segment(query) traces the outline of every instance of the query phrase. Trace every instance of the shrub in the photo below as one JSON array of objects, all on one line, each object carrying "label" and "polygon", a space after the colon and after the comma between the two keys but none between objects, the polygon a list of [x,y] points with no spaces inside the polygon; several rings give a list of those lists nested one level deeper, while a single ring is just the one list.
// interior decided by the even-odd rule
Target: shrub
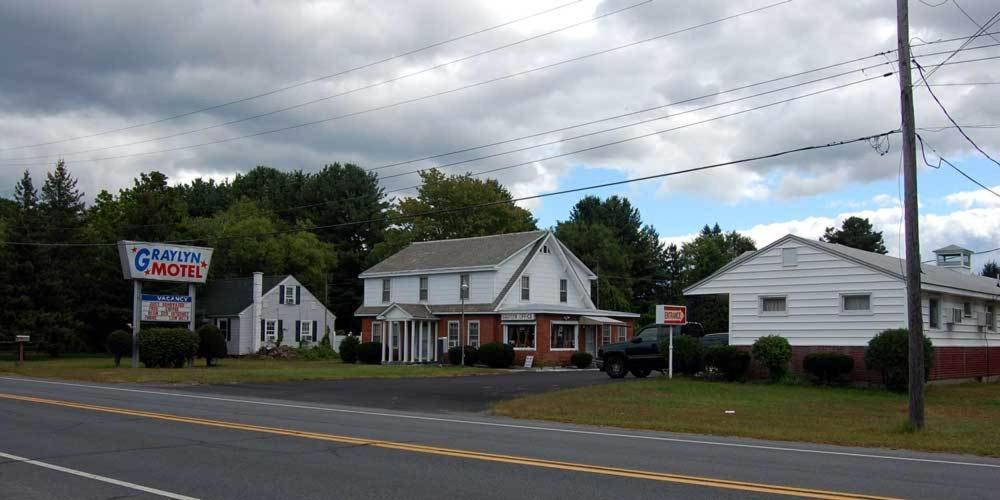
[{"label": "shrub", "polygon": [[358,360],[358,353],[359,341],[357,337],[353,336],[348,336],[339,344],[339,354],[343,362],[349,364],[355,364]]},{"label": "shrub", "polygon": [[792,357],[792,349],[787,339],[777,335],[769,335],[758,338],[753,344],[752,351],[753,358],[767,368],[769,373],[769,378],[773,381],[779,381],[787,372],[787,366]]},{"label": "shrub", "polygon": [[[908,329],[891,329],[882,332],[871,339],[865,352],[865,364],[868,369],[880,372],[883,383],[889,390],[901,392],[906,390],[908,386]],[[924,373],[925,381],[929,378],[934,356],[933,346],[930,339],[924,338]]]},{"label": "shrub", "polygon": [[329,331],[321,338],[321,339],[319,343],[321,345],[331,346],[332,348]]},{"label": "shrub", "polygon": [[206,360],[206,366],[213,366],[213,360],[218,358],[225,357],[228,353],[225,339],[219,329],[214,325],[209,323],[201,326],[198,330],[199,343],[197,355]]},{"label": "shrub", "polygon": [[[464,346],[465,352],[465,366],[473,366],[478,360],[478,351],[475,347],[469,346]],[[455,346],[448,349],[448,357],[449,363],[456,366],[461,363],[461,347]]]},{"label": "shrub", "polygon": [[731,381],[744,380],[751,361],[750,354],[733,346],[714,346],[706,350],[704,359],[706,366],[711,367],[718,371],[726,380]]},{"label": "shrub", "polygon": [[[699,339],[691,336],[690,335],[674,335],[674,372],[689,375],[694,375],[703,370],[704,366],[704,356],[705,348]],[[669,339],[662,341],[659,347],[661,352],[666,360],[669,355]]]},{"label": "shrub", "polygon": [[357,349],[357,357],[360,362],[364,364],[381,364],[382,354],[382,344],[379,342],[366,342],[358,344]]},{"label": "shrub", "polygon": [[478,357],[481,362],[492,368],[507,368],[513,364],[515,357],[515,352],[512,345],[500,343],[488,343],[480,346],[478,353]]},{"label": "shrub", "polygon": [[578,368],[582,369],[586,368],[590,366],[593,360],[593,356],[589,353],[585,352],[576,352],[572,354],[570,359],[571,363]]},{"label": "shrub", "polygon": [[831,384],[844,380],[849,373],[853,370],[854,364],[854,359],[848,355],[836,352],[817,352],[806,355],[803,361],[803,370],[814,378],[815,381],[824,384]]},{"label": "shrub", "polygon": [[131,356],[132,348],[133,344],[132,339],[132,334],[123,330],[114,330],[109,336],[107,340],[107,344],[110,351],[114,357],[115,366],[119,368],[121,358],[125,356]]},{"label": "shrub", "polygon": [[195,333],[183,328],[150,328],[140,330],[138,338],[140,361],[148,368],[154,368],[158,367],[167,368],[173,367],[178,368],[183,367],[186,361],[194,357],[198,350],[199,344],[199,337]]},{"label": "shrub", "polygon": [[330,345],[321,343],[312,347],[306,346],[302,346],[296,349],[299,358],[311,361],[331,359],[336,359],[339,357],[337,352],[333,350]]}]

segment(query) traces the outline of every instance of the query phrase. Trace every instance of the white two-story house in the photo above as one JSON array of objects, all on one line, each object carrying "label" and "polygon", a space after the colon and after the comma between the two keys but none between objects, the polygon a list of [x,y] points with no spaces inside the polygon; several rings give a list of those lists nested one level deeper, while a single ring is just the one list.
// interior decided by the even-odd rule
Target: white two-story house
[{"label": "white two-story house", "polygon": [[364,280],[364,301],[355,313],[362,318],[362,340],[382,343],[384,362],[440,362],[449,348],[460,344],[476,346],[496,342],[513,344],[519,364],[530,354],[536,364],[566,364],[573,352],[584,351],[596,354],[599,345],[624,341],[632,336],[632,321],[638,314],[597,309],[591,297],[591,283],[597,276],[548,231],[534,231],[490,236],[414,243],[362,273],[359,277]]}]

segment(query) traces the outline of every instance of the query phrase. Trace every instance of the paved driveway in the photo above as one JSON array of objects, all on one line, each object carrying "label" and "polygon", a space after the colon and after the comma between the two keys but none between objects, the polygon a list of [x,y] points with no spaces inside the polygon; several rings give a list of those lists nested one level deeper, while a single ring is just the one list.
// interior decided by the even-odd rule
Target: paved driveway
[{"label": "paved driveway", "polygon": [[612,381],[606,374],[595,371],[576,372],[532,372],[491,375],[428,378],[356,379],[325,381],[302,381],[269,383],[187,386],[184,391],[234,396],[268,398],[305,402],[335,404],[385,409],[428,412],[486,412],[492,403],[525,395],[612,382],[627,383],[630,379]]}]

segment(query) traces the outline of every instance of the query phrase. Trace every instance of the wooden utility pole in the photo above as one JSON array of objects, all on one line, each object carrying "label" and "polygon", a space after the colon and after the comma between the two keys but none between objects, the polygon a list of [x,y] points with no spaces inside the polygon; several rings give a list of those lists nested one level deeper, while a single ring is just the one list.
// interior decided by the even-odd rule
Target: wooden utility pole
[{"label": "wooden utility pole", "polygon": [[915,429],[922,429],[924,425],[924,358],[923,323],[921,297],[921,262],[919,242],[915,123],[913,102],[908,20],[908,0],[897,0],[897,35],[901,116],[903,167],[906,279],[908,338],[909,424]]}]

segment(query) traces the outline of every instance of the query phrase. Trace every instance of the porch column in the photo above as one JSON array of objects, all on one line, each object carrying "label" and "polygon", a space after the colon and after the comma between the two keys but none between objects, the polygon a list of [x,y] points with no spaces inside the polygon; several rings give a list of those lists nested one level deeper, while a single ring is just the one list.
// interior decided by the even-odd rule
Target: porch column
[{"label": "porch column", "polygon": [[387,339],[385,333],[385,323],[382,327],[383,329],[381,341],[381,361],[383,364],[387,362],[387,354],[388,350],[387,343]]},{"label": "porch column", "polygon": [[407,335],[405,338],[406,362],[412,362],[412,358],[411,339],[413,332],[413,325],[412,320],[406,322]]},{"label": "porch column", "polygon": [[415,362],[418,360],[419,356],[417,352],[417,344],[416,342],[417,332],[416,328],[418,324],[415,320],[412,320],[410,328],[411,328],[410,345],[411,358],[410,361]]},{"label": "porch column", "polygon": [[438,323],[436,320],[433,324],[432,333],[432,344],[433,361],[436,362],[438,361],[438,348],[437,350],[438,341],[437,337]]},{"label": "porch column", "polygon": [[397,355],[395,351],[396,347],[395,334],[398,333],[398,321],[393,321],[390,330],[389,337],[390,347],[389,354],[390,358],[389,361],[392,362],[397,359]]},{"label": "porch column", "polygon": [[406,332],[401,339],[403,355],[403,362],[410,362],[410,353],[409,344],[408,340],[410,331],[410,321],[403,321],[403,328],[405,332]]},{"label": "porch column", "polygon": [[425,347],[426,351],[425,360],[429,362],[432,361],[432,355],[431,351],[432,345],[432,335],[431,333],[432,323],[428,322],[426,324],[426,334]]}]

